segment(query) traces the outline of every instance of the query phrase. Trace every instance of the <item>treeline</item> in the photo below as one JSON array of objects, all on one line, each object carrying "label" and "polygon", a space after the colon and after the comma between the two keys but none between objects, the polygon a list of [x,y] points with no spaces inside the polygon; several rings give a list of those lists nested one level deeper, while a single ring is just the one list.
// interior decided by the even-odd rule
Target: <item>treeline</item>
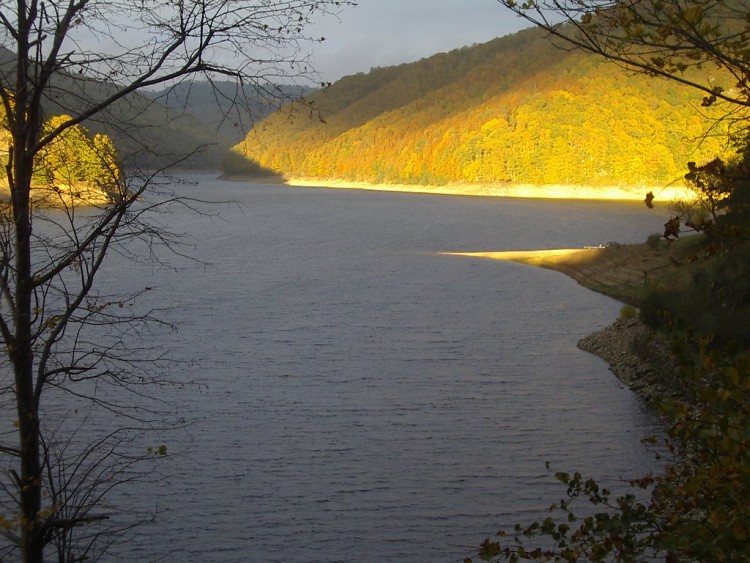
[{"label": "treeline", "polygon": [[225,160],[225,172],[234,173],[252,163],[289,177],[334,178],[356,181],[437,185],[452,183],[506,183],[612,185],[662,185],[683,177],[688,161],[703,162],[726,152],[726,139],[708,111],[695,112],[700,103],[694,91],[669,82],[632,74],[594,58],[557,49],[536,30],[529,30],[491,42],[434,56],[412,64],[373,70],[369,73],[346,77],[308,99],[310,104],[279,112],[259,123]]}]

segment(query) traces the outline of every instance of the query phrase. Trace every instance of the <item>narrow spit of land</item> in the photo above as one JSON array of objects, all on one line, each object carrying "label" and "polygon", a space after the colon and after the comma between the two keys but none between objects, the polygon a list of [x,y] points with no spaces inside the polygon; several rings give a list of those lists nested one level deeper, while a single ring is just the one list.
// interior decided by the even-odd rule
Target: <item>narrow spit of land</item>
[{"label": "narrow spit of land", "polygon": [[649,288],[662,287],[676,283],[679,276],[678,268],[685,260],[686,246],[681,243],[672,245],[663,244],[653,247],[646,244],[616,245],[605,247],[517,251],[479,252],[459,252],[443,253],[450,255],[511,261],[558,271],[568,275],[586,288],[602,293],[628,304],[639,305]]}]

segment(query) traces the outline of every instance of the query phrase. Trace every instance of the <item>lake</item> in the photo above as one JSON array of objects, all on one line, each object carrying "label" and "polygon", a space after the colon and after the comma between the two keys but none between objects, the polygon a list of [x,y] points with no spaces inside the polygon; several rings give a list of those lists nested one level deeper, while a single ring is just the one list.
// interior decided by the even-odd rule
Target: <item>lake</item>
[{"label": "lake", "polygon": [[159,507],[156,521],[132,532],[133,542],[113,549],[113,560],[306,562],[387,561],[458,561],[475,554],[480,543],[499,529],[546,515],[546,508],[566,493],[553,477],[554,471],[578,470],[609,483],[644,473],[657,464],[639,440],[659,430],[657,417],[611,375],[605,362],[576,348],[577,340],[615,320],[622,304],[583,288],[559,273],[512,263],[443,255],[439,253],[579,247],[615,241],[632,244],[662,230],[666,213],[633,203],[515,200],[300,188],[226,182],[200,174],[178,191],[207,200],[237,202],[204,207],[212,216],[180,210],[159,219],[169,230],[190,234],[188,253],[203,263],[169,257],[171,267],[125,264],[116,255],[105,273],[104,284],[125,288],[151,286],[145,303],[171,308],[163,316],[179,325],[179,333],[160,336],[165,350],[188,362],[175,377],[198,384],[168,393],[189,426],[154,438],[169,445],[160,483],[130,488],[117,499],[145,511]]}]

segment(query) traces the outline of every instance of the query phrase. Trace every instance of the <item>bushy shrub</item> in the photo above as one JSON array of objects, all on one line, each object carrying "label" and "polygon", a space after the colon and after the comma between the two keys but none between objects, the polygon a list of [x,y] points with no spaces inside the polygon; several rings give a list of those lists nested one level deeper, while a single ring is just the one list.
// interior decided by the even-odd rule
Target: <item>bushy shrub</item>
[{"label": "bushy shrub", "polygon": [[630,305],[626,305],[622,307],[620,313],[620,317],[619,315],[620,320],[628,320],[636,318],[638,314],[637,310],[634,306]]},{"label": "bushy shrub", "polygon": [[678,328],[697,338],[707,338],[722,346],[733,344],[743,347],[750,347],[750,334],[747,330],[747,320],[750,315],[750,244],[737,244],[722,255],[714,257],[692,271],[689,285],[680,287],[669,287],[650,292],[641,302],[640,318],[646,325],[657,328]]},{"label": "bushy shrub", "polygon": [[665,317],[669,315],[669,306],[667,302],[667,295],[663,292],[652,291],[643,300],[641,304],[640,315],[640,320],[645,324],[651,327],[656,328],[664,322]]},{"label": "bushy shrub", "polygon": [[662,238],[663,238],[661,234],[656,233],[649,235],[646,241],[647,246],[652,249],[656,249],[660,246]]}]

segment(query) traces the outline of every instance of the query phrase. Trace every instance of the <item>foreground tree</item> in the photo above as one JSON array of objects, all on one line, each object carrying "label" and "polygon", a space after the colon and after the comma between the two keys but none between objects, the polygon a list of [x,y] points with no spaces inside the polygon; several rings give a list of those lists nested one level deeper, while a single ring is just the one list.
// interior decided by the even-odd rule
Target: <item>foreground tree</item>
[{"label": "foreground tree", "polygon": [[[76,561],[96,556],[103,537],[87,527],[104,517],[93,512],[114,485],[139,478],[134,466],[143,456],[122,451],[149,416],[137,406],[103,390],[107,385],[133,390],[131,397],[142,396],[141,385],[159,380],[144,362],[148,350],[133,343],[137,333],[154,320],[149,313],[134,314],[128,306],[139,294],[113,296],[96,292],[94,283],[108,252],[117,250],[126,254],[172,240],[146,222],[147,213],[173,198],[147,199],[156,175],[136,175],[115,165],[112,148],[96,137],[79,165],[96,165],[96,182],[107,188],[105,201],[74,190],[63,197],[58,182],[78,179],[69,159],[54,164],[49,182],[39,186],[38,172],[56,144],[80,140],[80,125],[96,119],[108,119],[107,112],[117,106],[120,121],[140,88],[171,85],[192,76],[235,78],[240,93],[250,86],[272,94],[275,82],[309,73],[303,46],[308,39],[303,29],[315,13],[333,10],[350,2],[329,0],[242,1],[232,0],[192,0],[188,2],[96,0],[45,1],[20,0],[0,4],[0,37],[5,48],[0,55],[0,96],[7,119],[7,180],[10,197],[0,216],[0,330],[8,376],[0,388],[2,404],[15,406],[16,417],[3,417],[2,441],[0,452],[9,480],[0,482],[5,497],[0,515],[0,532],[6,540],[0,555],[40,563],[48,546],[55,547],[59,561]],[[66,413],[80,407],[128,416],[130,427],[114,425],[92,444],[85,436],[92,417],[69,421]],[[47,210],[39,201],[57,198],[60,210]],[[81,206],[93,208],[81,214]]]}]

